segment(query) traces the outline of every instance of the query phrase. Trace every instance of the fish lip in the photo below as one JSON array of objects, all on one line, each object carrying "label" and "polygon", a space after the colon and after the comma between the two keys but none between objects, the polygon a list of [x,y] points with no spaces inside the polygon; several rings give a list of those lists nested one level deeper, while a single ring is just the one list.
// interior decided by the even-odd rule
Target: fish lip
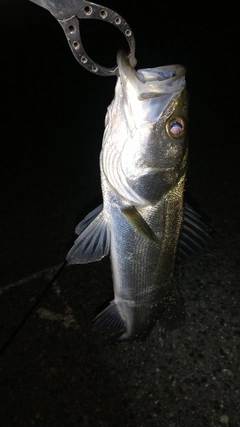
[{"label": "fish lip", "polygon": [[136,70],[130,65],[128,55],[122,50],[117,53],[117,60],[120,79],[124,87],[130,84],[135,89],[139,100],[152,98],[166,94],[181,92],[186,87],[185,77],[186,71],[185,67],[179,64],[142,69]]}]

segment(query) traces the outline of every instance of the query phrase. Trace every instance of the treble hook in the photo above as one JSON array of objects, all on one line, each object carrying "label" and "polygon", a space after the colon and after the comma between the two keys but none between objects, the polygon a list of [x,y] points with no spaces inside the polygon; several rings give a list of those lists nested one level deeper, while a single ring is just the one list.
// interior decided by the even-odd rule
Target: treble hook
[{"label": "treble hook", "polygon": [[126,39],[130,48],[129,61],[131,66],[135,67],[136,63],[135,52],[135,39],[132,30],[126,21],[118,14],[114,11],[106,7],[84,0],[29,0],[50,11],[53,16],[57,19],[64,31],[73,54],[79,63],[90,72],[103,76],[107,76],[118,75],[118,66],[111,68],[101,66],[95,62],[88,56],[83,47],[80,34],[80,28],[78,19],[96,19],[109,22],[119,29],[122,32]]}]

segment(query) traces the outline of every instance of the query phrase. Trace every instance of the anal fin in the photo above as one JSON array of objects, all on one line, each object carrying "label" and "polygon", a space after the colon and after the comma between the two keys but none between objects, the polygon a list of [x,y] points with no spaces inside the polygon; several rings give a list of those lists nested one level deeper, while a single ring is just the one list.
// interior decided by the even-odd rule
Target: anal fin
[{"label": "anal fin", "polygon": [[109,305],[93,319],[93,328],[97,330],[103,331],[109,328],[116,332],[121,333],[119,332],[124,332],[125,328],[124,322],[120,314],[117,306],[115,302],[111,301]]}]

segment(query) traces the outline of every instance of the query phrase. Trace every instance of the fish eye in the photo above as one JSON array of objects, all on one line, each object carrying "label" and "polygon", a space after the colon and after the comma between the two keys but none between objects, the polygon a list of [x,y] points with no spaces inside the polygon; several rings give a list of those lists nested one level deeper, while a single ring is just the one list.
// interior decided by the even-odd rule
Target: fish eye
[{"label": "fish eye", "polygon": [[175,117],[170,117],[167,121],[165,127],[166,127],[166,131],[168,135],[171,139],[178,139],[185,135],[186,131],[186,122],[184,118],[179,116]]}]

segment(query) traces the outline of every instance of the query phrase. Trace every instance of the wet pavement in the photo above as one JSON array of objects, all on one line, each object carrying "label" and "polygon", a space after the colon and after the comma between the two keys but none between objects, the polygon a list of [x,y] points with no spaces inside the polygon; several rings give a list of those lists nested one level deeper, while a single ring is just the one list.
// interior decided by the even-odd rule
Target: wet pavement
[{"label": "wet pavement", "polygon": [[[3,48],[2,55],[4,78],[1,83],[2,103],[1,126],[3,146],[0,159],[1,185],[0,348],[9,342],[0,355],[0,425],[4,427],[18,426],[125,427],[240,427],[239,356],[240,346],[239,257],[240,229],[239,224],[240,202],[239,182],[240,174],[239,162],[240,158],[236,59],[237,53],[234,21],[227,10],[213,26],[209,16],[198,26],[185,20],[178,22],[176,16],[170,17],[170,5],[164,5],[161,33],[167,35],[166,40],[157,38],[158,18],[145,11],[153,24],[145,36],[139,22],[143,17],[143,11],[138,11],[138,20],[133,10],[124,13],[124,1],[117,9],[136,29],[138,68],[180,62],[187,66],[187,80],[190,96],[190,160],[187,183],[187,192],[193,205],[205,215],[214,232],[215,245],[178,268],[175,274],[185,300],[187,316],[185,326],[162,337],[157,326],[145,342],[105,345],[103,337],[92,330],[91,322],[96,312],[112,294],[112,280],[108,258],[94,264],[64,267],[52,285],[48,286],[65,261],[66,254],[74,239],[74,227],[84,215],[101,201],[98,161],[106,109],[113,96],[115,79],[97,77],[88,73],[77,64],[70,51],[61,28],[51,15],[29,2],[17,6],[11,1],[4,3]],[[13,339],[8,341],[47,286],[48,290]],[[114,43],[108,47],[114,52]]]}]

